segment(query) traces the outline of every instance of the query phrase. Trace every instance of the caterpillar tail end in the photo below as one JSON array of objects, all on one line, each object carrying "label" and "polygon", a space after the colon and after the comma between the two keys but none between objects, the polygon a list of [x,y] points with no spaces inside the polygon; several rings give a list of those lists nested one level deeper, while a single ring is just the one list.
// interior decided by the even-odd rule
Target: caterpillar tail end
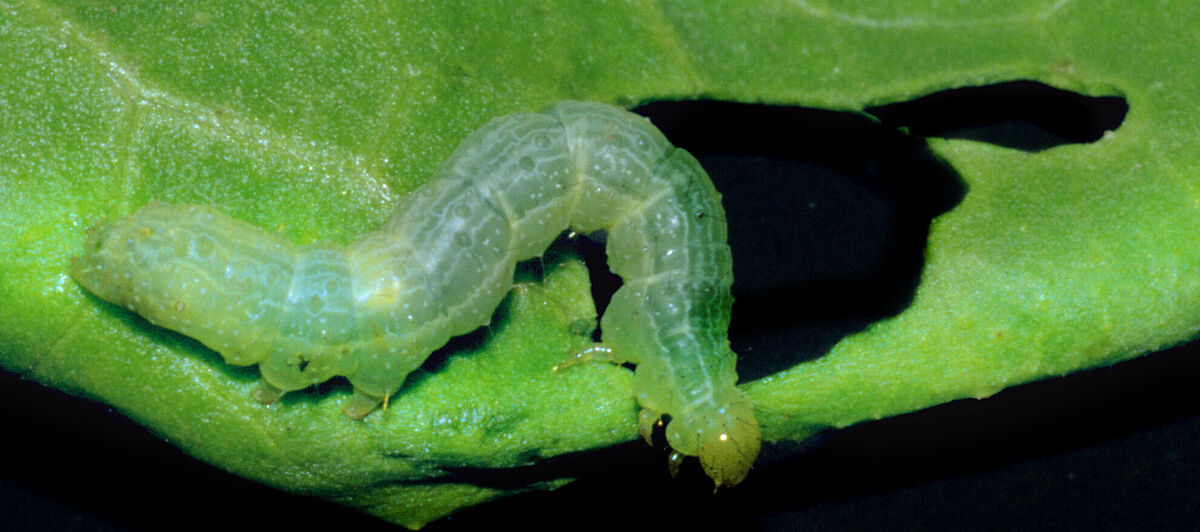
[{"label": "caterpillar tail end", "polygon": [[143,227],[136,227],[131,219],[125,218],[95,225],[86,230],[86,238],[82,254],[71,258],[69,269],[70,276],[89,292],[103,300],[125,307],[133,308],[131,281],[128,275],[123,275],[132,249],[138,242],[144,239],[150,230]]}]

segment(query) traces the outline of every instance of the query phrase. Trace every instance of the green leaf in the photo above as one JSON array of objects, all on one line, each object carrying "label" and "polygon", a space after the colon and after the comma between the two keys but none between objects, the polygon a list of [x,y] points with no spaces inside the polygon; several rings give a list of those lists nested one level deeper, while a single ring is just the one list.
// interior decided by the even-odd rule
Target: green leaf
[{"label": "green leaf", "polygon": [[1032,0],[859,2],[504,2],[435,3],[165,2],[79,3],[53,1],[0,3],[0,235],[0,366],[48,385],[107,403],[205,462],[289,491],[329,498],[413,528],[464,506],[518,491],[559,487],[567,478],[508,487],[445,477],[447,470],[505,468],[634,439],[634,407],[627,370],[600,365],[549,371],[565,354],[587,344],[595,316],[583,265],[569,254],[546,259],[544,275],[522,281],[489,328],[447,348],[436,370],[413,378],[383,413],[360,423],[341,417],[336,405],[349,391],[334,382],[265,408],[248,399],[256,371],[232,368],[194,341],[157,328],[82,291],[65,273],[89,226],[152,201],[215,203],[235,217],[279,230],[296,241],[347,240],[381,222],[400,196],[417,187],[466,134],[496,116],[570,98],[622,103],[703,97],[855,111],[955,87],[1026,78],[1089,95],[1123,95],[1131,109],[1122,127],[1095,143],[1028,153],[960,140],[936,140],[929,147],[957,171],[969,189],[965,200],[932,225],[921,283],[908,309],[840,342],[826,355],[748,385],[769,440],[798,440],[827,430],[1113,362],[1190,339],[1200,326],[1200,267],[1197,104],[1200,82],[1195,26],[1200,4],[1174,1],[1150,9],[1129,3]]}]

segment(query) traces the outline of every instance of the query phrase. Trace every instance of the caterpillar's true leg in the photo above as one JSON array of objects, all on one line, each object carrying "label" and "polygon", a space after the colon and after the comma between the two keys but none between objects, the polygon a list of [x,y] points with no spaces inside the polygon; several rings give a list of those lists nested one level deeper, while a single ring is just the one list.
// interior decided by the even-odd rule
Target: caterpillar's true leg
[{"label": "caterpillar's true leg", "polygon": [[285,392],[285,391],[270,384],[262,379],[251,392],[252,397],[260,404],[271,404],[278,400]]},{"label": "caterpillar's true leg", "polygon": [[621,357],[610,347],[603,343],[597,343],[570,355],[564,360],[553,367],[553,371],[559,371],[566,368],[580,364],[597,361],[618,364],[622,364],[628,361]]},{"label": "caterpillar's true leg", "polygon": [[355,419],[361,419],[370,413],[382,403],[385,401],[385,398],[377,397],[355,389],[352,396],[343,408],[343,413],[348,417]]},{"label": "caterpillar's true leg", "polygon": [[662,424],[661,418],[663,413],[657,412],[647,408],[642,408],[639,413],[639,417],[638,424],[639,432],[648,445],[653,445],[652,437],[655,427]]},{"label": "caterpillar's true leg", "polygon": [[669,472],[672,478],[677,477],[685,457],[682,453],[672,450],[672,451],[668,459],[668,464]]}]

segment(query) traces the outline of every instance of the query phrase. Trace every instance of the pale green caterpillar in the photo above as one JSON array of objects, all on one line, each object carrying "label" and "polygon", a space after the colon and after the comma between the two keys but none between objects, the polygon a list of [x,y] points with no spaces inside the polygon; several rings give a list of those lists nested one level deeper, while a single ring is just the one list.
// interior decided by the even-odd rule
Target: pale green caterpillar
[{"label": "pale green caterpillar", "polygon": [[726,339],[731,307],[731,258],[720,196],[697,161],[684,150],[673,147],[647,119],[599,103],[559,102],[538,113],[502,116],[470,135],[440,168],[435,178],[406,197],[382,228],[347,245],[320,243],[297,247],[283,237],[230,218],[209,206],[153,204],[91,232],[84,255],[73,264],[72,275],[91,293],[137,312],[153,323],[196,338],[235,365],[259,364],[263,381],[255,395],[264,402],[340,375],[354,384],[354,396],[343,409],[349,417],[363,417],[398,389],[407,375],[450,338],[484,326],[511,286],[516,262],[538,256],[567,228],[584,233],[606,230],[609,267],[624,280],[603,317],[601,359],[635,363],[635,392],[641,408],[640,429],[646,438],[663,413],[671,416],[666,431],[675,466],[680,455],[697,456],[718,487],[742,481],[760,450],[760,430],[748,401],[736,386],[735,357]]}]

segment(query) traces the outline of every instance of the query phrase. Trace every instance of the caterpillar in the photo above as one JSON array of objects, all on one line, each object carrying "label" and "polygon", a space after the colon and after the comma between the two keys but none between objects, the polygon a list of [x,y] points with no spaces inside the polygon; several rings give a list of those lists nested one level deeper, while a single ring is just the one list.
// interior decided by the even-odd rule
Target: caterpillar
[{"label": "caterpillar", "polygon": [[254,396],[263,403],[340,375],[350,380],[355,391],[342,410],[350,417],[363,418],[399,389],[408,374],[451,338],[484,326],[512,286],[516,262],[539,256],[566,229],[586,234],[604,230],[610,269],[624,280],[601,319],[602,344],[572,360],[600,359],[635,365],[634,391],[640,407],[639,430],[646,440],[665,414],[670,418],[665,428],[674,473],[682,456],[696,456],[718,488],[742,482],[757,456],[762,438],[750,403],[736,385],[735,357],[727,338],[731,306],[732,262],[721,199],[701,165],[687,151],[674,147],[647,119],[606,104],[562,101],[540,111],[499,117],[470,135],[440,167],[434,178],[404,198],[382,228],[345,245],[326,242],[297,247],[280,235],[228,217],[212,206],[152,203],[125,217],[89,230],[84,253],[73,261],[70,274],[92,294],[136,312],[152,323],[194,337],[234,365],[258,365],[262,377]]}]

